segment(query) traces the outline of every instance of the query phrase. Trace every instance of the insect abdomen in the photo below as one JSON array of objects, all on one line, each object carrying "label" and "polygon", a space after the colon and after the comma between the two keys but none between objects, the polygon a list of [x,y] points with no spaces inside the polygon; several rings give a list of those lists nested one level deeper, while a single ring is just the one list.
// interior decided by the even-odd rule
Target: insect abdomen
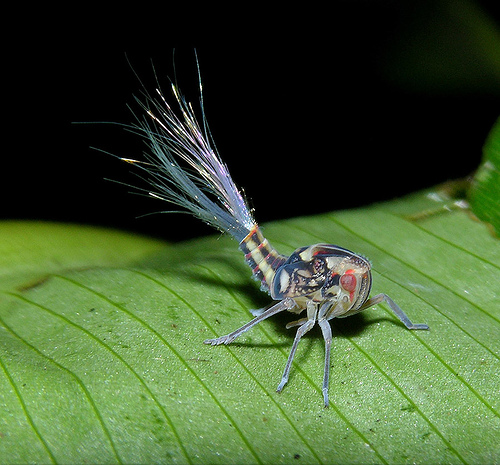
[{"label": "insect abdomen", "polygon": [[245,259],[247,263],[252,269],[253,274],[261,283],[262,288],[269,292],[274,278],[276,274],[276,270],[284,264],[288,257],[280,254],[272,247],[262,233],[256,224],[249,233],[241,242],[239,247],[245,255]]}]

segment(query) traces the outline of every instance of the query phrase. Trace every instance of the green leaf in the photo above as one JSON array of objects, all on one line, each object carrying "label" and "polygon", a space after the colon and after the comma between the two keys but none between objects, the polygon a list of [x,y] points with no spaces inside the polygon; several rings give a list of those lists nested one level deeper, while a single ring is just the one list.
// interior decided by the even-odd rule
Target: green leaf
[{"label": "green leaf", "polygon": [[117,266],[128,263],[165,246],[162,242],[121,232],[85,226],[64,224],[7,221],[0,224],[0,289],[12,289],[18,286],[32,286],[45,279],[53,272],[71,269],[80,269],[98,266]]},{"label": "green leaf", "polygon": [[430,331],[407,331],[384,304],[347,319],[331,321],[334,334],[329,409],[323,408],[321,392],[324,347],[320,331],[312,331],[301,341],[288,385],[281,394],[275,393],[295,332],[284,328],[295,317],[285,313],[262,323],[229,346],[213,347],[202,344],[204,339],[225,334],[251,319],[249,309],[269,304],[267,296],[260,292],[234,241],[226,237],[211,237],[174,245],[110,231],[75,226],[29,223],[2,223],[0,227],[0,459],[4,463],[408,463],[494,463],[500,456],[500,337],[500,247],[497,239],[441,191],[434,190],[361,210],[339,212],[263,225],[266,236],[283,253],[317,242],[335,243],[370,257],[374,270],[373,293],[386,292],[403,308],[414,322],[430,324]]},{"label": "green leaf", "polygon": [[500,236],[500,118],[499,118],[490,133],[483,149],[483,159],[481,164],[475,175],[469,195],[469,200],[473,211],[481,220],[490,224],[494,230],[497,236]]}]

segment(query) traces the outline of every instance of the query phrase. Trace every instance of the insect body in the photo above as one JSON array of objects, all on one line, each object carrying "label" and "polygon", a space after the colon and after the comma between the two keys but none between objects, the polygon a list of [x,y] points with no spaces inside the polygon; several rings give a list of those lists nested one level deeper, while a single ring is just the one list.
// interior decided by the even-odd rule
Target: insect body
[{"label": "insect body", "polygon": [[299,248],[287,257],[276,251],[263,235],[242,195],[234,183],[226,166],[210,143],[212,139],[205,120],[200,79],[200,90],[203,125],[199,125],[192,109],[174,84],[171,88],[180,108],[181,117],[177,116],[158,89],[159,100],[146,95],[146,100],[140,103],[146,111],[146,117],[133,127],[145,138],[149,149],[146,162],[128,159],[121,159],[142,168],[152,189],[144,189],[150,196],[171,202],[186,209],[194,215],[219,230],[230,234],[236,239],[255,278],[260,281],[262,290],[268,292],[275,302],[266,308],[253,312],[255,318],[230,334],[203,342],[213,345],[229,344],[242,334],[265,319],[280,312],[289,311],[298,314],[306,310],[306,317],[287,324],[287,328],[298,327],[294,341],[277,391],[281,392],[287,382],[292,363],[299,341],[316,323],[320,326],[325,342],[325,359],[322,389],[325,407],[329,405],[328,388],[332,334],[329,320],[349,316],[385,301],[408,329],[429,329],[426,324],[413,324],[399,306],[384,293],[369,298],[372,280],[371,266],[367,259],[344,248],[328,244],[319,244]]}]

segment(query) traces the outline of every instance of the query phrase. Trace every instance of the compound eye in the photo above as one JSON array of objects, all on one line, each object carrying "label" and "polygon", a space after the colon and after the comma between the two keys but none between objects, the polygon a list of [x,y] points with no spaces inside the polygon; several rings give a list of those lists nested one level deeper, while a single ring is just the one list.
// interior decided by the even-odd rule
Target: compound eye
[{"label": "compound eye", "polygon": [[340,283],[343,289],[350,293],[354,292],[356,289],[357,281],[355,275],[354,275],[352,270],[348,270],[340,279]]}]

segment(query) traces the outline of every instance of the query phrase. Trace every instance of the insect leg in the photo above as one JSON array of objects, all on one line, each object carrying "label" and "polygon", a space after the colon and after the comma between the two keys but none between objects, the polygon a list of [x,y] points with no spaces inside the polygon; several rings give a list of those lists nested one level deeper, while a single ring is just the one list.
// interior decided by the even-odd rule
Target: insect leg
[{"label": "insect leg", "polygon": [[252,320],[233,332],[224,336],[218,338],[205,340],[204,343],[212,345],[229,344],[232,342],[239,336],[260,322],[282,311],[291,309],[297,304],[290,298],[286,298],[266,310],[261,314]]},{"label": "insect leg", "polygon": [[288,381],[290,369],[299,342],[303,335],[311,329],[315,325],[315,320],[308,320],[303,324],[301,325],[297,331],[286,365],[282,378],[277,388],[277,392],[281,392],[284,387]]},{"label": "insect leg", "polygon": [[406,327],[407,329],[414,330],[428,330],[429,326],[426,324],[416,324],[412,323],[408,317],[404,312],[390,297],[385,294],[379,294],[367,300],[360,308],[346,316],[348,316],[354,313],[357,313],[366,309],[383,301],[387,303],[391,309]]},{"label": "insect leg", "polygon": [[324,403],[325,407],[329,406],[328,390],[329,382],[330,358],[331,347],[332,337],[331,327],[329,323],[326,319],[323,319],[318,321],[320,327],[325,341],[325,355],[324,376],[323,380],[322,391],[324,399]]},{"label": "insect leg", "polygon": [[289,328],[300,326],[304,324],[309,319],[305,318],[301,318],[301,319],[291,322],[287,323],[286,325],[286,329],[291,329]]},{"label": "insect leg", "polygon": [[285,368],[282,378],[277,388],[277,392],[281,392],[283,388],[286,384],[288,382],[289,374],[294,356],[297,349],[298,344],[303,335],[309,331],[314,325],[316,321],[317,311],[317,305],[311,302],[308,302],[307,309],[307,319],[298,329],[290,352]]}]

